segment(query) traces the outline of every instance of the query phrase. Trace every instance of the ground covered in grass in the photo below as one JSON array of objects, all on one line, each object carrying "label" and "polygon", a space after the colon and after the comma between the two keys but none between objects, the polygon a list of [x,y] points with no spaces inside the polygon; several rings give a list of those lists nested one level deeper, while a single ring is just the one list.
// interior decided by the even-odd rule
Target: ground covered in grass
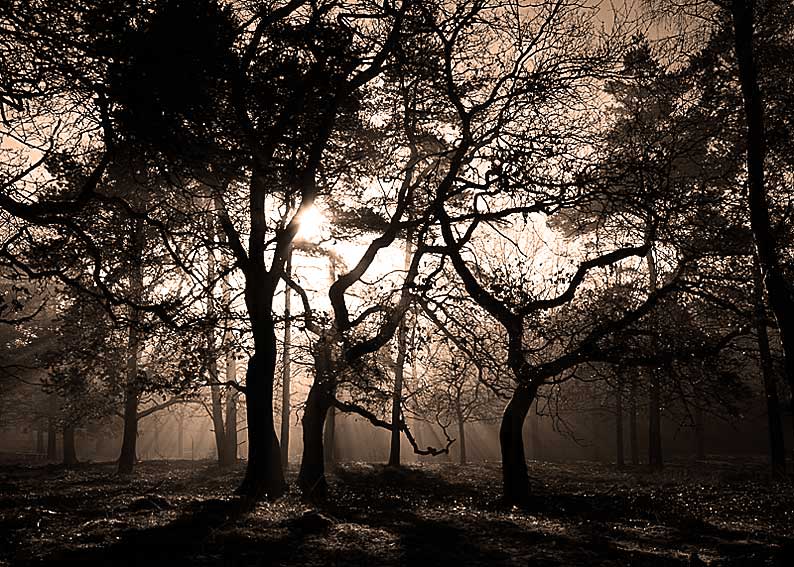
[{"label": "ground covered in grass", "polygon": [[586,463],[564,464],[530,463],[534,497],[528,509],[510,509],[499,504],[499,465],[411,465],[399,470],[361,463],[340,465],[333,476],[329,502],[318,508],[304,504],[296,493],[244,513],[231,494],[243,470],[221,471],[211,463],[157,462],[141,464],[133,478],[116,477],[112,464],[89,464],[73,469],[51,466],[0,466],[0,565],[82,564],[87,565],[447,565],[732,565],[794,565],[794,480],[771,479],[762,466],[720,462],[701,463],[696,470],[673,465],[658,473]]}]

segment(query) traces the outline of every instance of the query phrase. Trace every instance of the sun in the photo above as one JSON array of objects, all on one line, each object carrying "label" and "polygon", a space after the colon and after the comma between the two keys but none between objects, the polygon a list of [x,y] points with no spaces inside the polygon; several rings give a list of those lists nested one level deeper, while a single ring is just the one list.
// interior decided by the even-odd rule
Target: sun
[{"label": "sun", "polygon": [[312,205],[301,213],[298,218],[299,228],[295,239],[304,241],[316,243],[323,239],[327,235],[329,222],[325,216],[316,206]]}]

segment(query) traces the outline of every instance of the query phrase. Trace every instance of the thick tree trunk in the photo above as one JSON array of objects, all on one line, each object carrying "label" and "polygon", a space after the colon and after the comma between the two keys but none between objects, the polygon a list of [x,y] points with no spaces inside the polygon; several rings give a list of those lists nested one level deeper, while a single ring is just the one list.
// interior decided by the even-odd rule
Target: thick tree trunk
[{"label": "thick tree trunk", "polygon": [[[289,463],[289,446],[291,403],[291,323],[290,319],[291,313],[291,290],[288,284],[285,288],[284,318],[285,322],[282,356],[282,399],[281,422],[281,456],[282,464],[286,471]],[[291,277],[292,265],[292,249],[290,248],[287,259],[285,270],[287,278]]]},{"label": "thick tree trunk", "polygon": [[503,487],[505,504],[523,506],[529,502],[529,482],[523,442],[523,424],[538,388],[532,385],[520,384],[515,390],[503,413],[499,436],[502,459]]},{"label": "thick tree trunk", "polygon": [[62,430],[63,448],[63,464],[66,466],[73,466],[78,464],[77,453],[76,455],[75,432],[75,428],[71,425],[64,425]]},{"label": "thick tree trunk", "polygon": [[629,427],[630,447],[631,461],[632,465],[639,465],[639,448],[638,425],[637,379],[636,375],[632,375],[630,386],[630,402]]},{"label": "thick tree trunk", "polygon": [[784,439],[776,377],[774,371],[772,356],[767,329],[766,307],[763,296],[763,284],[760,267],[756,258],[754,264],[754,284],[755,318],[761,374],[766,402],[768,424],[770,464],[774,474],[785,474],[786,468]]},{"label": "thick tree trunk", "polygon": [[[125,394],[123,422],[123,432],[122,445],[118,462],[118,470],[119,474],[132,474],[137,458],[137,453],[136,449],[137,441],[137,417],[139,400],[137,390],[134,383],[128,385]],[[137,374],[137,361],[135,366]]]},{"label": "thick tree trunk", "polygon": [[624,441],[623,406],[623,383],[622,370],[618,368],[617,382],[615,392],[615,412],[616,418],[615,422],[616,432],[616,459],[618,467],[623,467],[625,464]]},{"label": "thick tree trunk", "polygon": [[325,476],[324,428],[334,392],[335,377],[333,371],[331,358],[332,338],[324,336],[318,339],[314,349],[315,378],[308,395],[302,419],[303,451],[298,479],[298,483],[304,497],[311,500],[323,500],[327,493],[327,482]]},{"label": "thick tree trunk", "polygon": [[264,330],[259,331],[266,336],[260,338],[260,346],[256,348],[256,354],[250,358],[246,374],[246,410],[248,430],[248,458],[245,476],[237,492],[254,501],[266,496],[270,499],[277,499],[285,493],[286,485],[281,464],[279,443],[275,431],[273,416],[273,379],[275,371],[275,334],[271,319]]},{"label": "thick tree trunk", "polygon": [[299,486],[305,498],[313,500],[320,500],[326,497],[327,491],[327,483],[325,478],[324,427],[328,406],[320,387],[313,385],[307,399],[302,420],[303,442],[303,453],[298,480]]},{"label": "thick tree trunk", "polygon": [[753,46],[754,24],[754,2],[750,0],[732,0],[731,9],[734,26],[735,50],[745,111],[747,148],[746,154],[750,223],[759,262],[768,296],[768,302],[777,322],[784,358],[784,374],[790,388],[794,391],[794,294],[785,277],[778,247],[773,232],[765,183],[766,136],[764,120],[764,105],[761,95]]}]

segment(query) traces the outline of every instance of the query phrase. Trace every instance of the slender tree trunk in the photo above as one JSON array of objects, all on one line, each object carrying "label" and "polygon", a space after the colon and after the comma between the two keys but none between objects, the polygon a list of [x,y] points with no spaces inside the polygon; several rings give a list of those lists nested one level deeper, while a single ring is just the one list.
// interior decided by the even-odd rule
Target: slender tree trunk
[{"label": "slender tree trunk", "polygon": [[529,498],[529,482],[523,440],[523,424],[536,393],[538,387],[519,383],[515,390],[503,413],[500,431],[500,446],[502,457],[503,487],[505,503],[512,505],[527,505]]},{"label": "slender tree trunk", "polygon": [[[648,446],[649,456],[649,465],[653,468],[661,468],[663,464],[661,426],[661,394],[660,371],[652,367],[649,370],[649,405],[648,410],[649,442]],[[649,273],[649,290],[652,294],[657,288],[657,269],[653,247],[646,256]],[[656,350],[657,342],[655,336],[651,342],[652,351]]]},{"label": "slender tree trunk", "polygon": [[[397,344],[398,350],[394,373],[394,382],[392,396],[392,405],[391,420],[392,424],[390,450],[388,466],[399,467],[401,463],[401,458],[400,454],[402,430],[397,426],[402,420],[402,395],[405,363],[407,351],[407,312],[401,321],[398,329]],[[412,249],[412,233],[409,228],[406,236],[404,258],[404,269],[406,273],[410,270]]]},{"label": "slender tree trunk", "polygon": [[36,453],[40,455],[44,454],[45,450],[44,435],[44,429],[43,424],[39,421],[36,428]]},{"label": "slender tree trunk", "polygon": [[184,459],[184,416],[180,414],[177,417],[177,454],[179,459]]},{"label": "slender tree trunk", "polygon": [[333,339],[329,336],[322,336],[316,341],[314,349],[315,377],[307,398],[302,419],[303,453],[298,478],[298,483],[304,497],[311,500],[323,500],[327,493],[327,483],[325,475],[324,429],[334,390],[335,377],[332,369],[331,351]]},{"label": "slender tree trunk", "polygon": [[[214,288],[216,271],[214,252],[211,248],[207,250],[206,306],[207,319],[209,323],[205,329],[206,351],[206,365],[211,397],[211,412],[217,459],[219,466],[224,467],[230,465],[227,461],[226,438],[222,390],[219,384],[219,374],[217,360],[218,351],[216,347],[214,324],[215,306]],[[214,225],[210,218],[207,228],[207,236],[211,241],[216,233]]]},{"label": "slender tree trunk", "polygon": [[62,430],[63,448],[63,464],[66,466],[73,466],[78,464],[77,453],[76,455],[75,432],[74,425],[64,425]]},{"label": "slender tree trunk", "polygon": [[649,372],[649,418],[648,422],[649,426],[649,465],[653,468],[661,468],[663,465],[662,450],[661,425],[660,398],[660,382],[657,369],[651,368]]},{"label": "slender tree trunk", "polygon": [[55,394],[48,394],[48,401],[47,432],[47,451],[46,456],[47,460],[52,461],[56,460],[57,456],[56,439],[56,426],[57,400]]},{"label": "slender tree trunk", "polygon": [[618,369],[617,382],[615,392],[615,412],[616,418],[615,422],[616,430],[616,459],[618,467],[623,467],[625,464],[624,441],[623,406],[623,382],[622,369]]},{"label": "slender tree trunk", "polygon": [[[224,447],[224,455],[223,466],[233,466],[237,461],[238,434],[237,431],[237,399],[238,393],[232,388],[228,388],[226,396],[226,437]],[[230,375],[227,372],[227,381]]]},{"label": "slender tree trunk", "polygon": [[218,374],[217,363],[211,354],[208,363],[208,371],[210,383],[211,403],[211,411],[217,458],[219,466],[226,466],[229,464],[226,460],[226,439],[227,437],[224,416],[223,400],[221,388],[218,384]]},{"label": "slender tree trunk", "polygon": [[696,459],[702,461],[706,459],[705,440],[705,420],[702,406],[699,403],[695,405],[694,411],[695,425],[696,449]]},{"label": "slender tree trunk", "polygon": [[630,400],[629,427],[630,447],[631,459],[632,465],[639,465],[639,447],[638,426],[637,377],[633,374],[631,378],[630,387]]},{"label": "slender tree trunk", "polygon": [[[290,420],[291,408],[291,323],[290,319],[291,313],[291,288],[286,284],[285,289],[284,318],[285,322],[282,358],[282,400],[281,423],[281,456],[282,464],[285,469],[288,467],[289,457]],[[292,266],[292,246],[288,253],[285,270],[287,278],[291,278]]]},{"label": "slender tree trunk", "polygon": [[750,224],[754,239],[757,255],[768,296],[768,302],[777,322],[784,358],[784,374],[790,388],[794,391],[794,295],[783,271],[778,245],[773,233],[765,182],[766,137],[764,119],[764,105],[760,90],[753,45],[754,27],[754,2],[750,0],[732,0],[731,9],[734,26],[735,50],[744,105],[747,146],[746,155]]},{"label": "slender tree trunk", "polygon": [[[240,392],[233,386],[227,386],[225,398],[225,435],[220,455],[220,466],[225,467],[232,467],[237,461],[238,440],[237,421],[237,399]],[[235,355],[232,346],[233,336],[227,325],[223,338],[223,342],[225,349],[225,381],[229,384],[237,384],[237,365]],[[227,310],[231,308],[231,291],[227,274],[221,281],[223,305]],[[223,233],[219,231],[219,238],[222,243],[225,237]],[[224,263],[221,268],[225,274],[228,266]]]},{"label": "slender tree trunk", "polygon": [[768,423],[770,465],[774,474],[782,475],[786,472],[784,437],[776,377],[774,371],[767,329],[766,308],[763,295],[763,284],[759,262],[754,258],[754,282],[755,322],[759,351],[759,358],[766,402]]},{"label": "slender tree trunk", "polygon": [[[118,472],[123,475],[132,473],[137,457],[136,449],[138,420],[137,416],[140,391],[138,361],[141,337],[138,327],[140,322],[140,311],[134,307],[130,307],[128,311],[130,321],[128,325],[127,357],[125,373],[125,392],[123,426],[123,439],[118,464]],[[140,300],[143,292],[143,279],[142,258],[145,241],[145,228],[142,220],[136,220],[132,238],[132,260],[130,268],[130,288],[133,299]]]},{"label": "slender tree trunk", "polygon": [[456,412],[456,418],[458,426],[458,437],[459,459],[459,464],[463,465],[467,464],[466,440],[465,431],[465,421],[459,398],[457,399],[455,408]]}]

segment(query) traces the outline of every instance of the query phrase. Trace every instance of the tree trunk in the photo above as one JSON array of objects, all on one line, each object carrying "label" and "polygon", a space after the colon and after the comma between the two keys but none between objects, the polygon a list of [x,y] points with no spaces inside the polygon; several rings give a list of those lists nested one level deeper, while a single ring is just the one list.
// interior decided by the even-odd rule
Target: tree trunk
[{"label": "tree trunk", "polygon": [[529,482],[523,442],[523,424],[535,395],[538,387],[519,383],[515,390],[503,413],[499,435],[502,460],[503,486],[505,504],[522,506],[528,504],[529,498]]},{"label": "tree trunk", "polygon": [[696,404],[694,409],[696,446],[696,459],[700,461],[704,461],[706,457],[705,450],[705,427],[703,409],[700,403]]},{"label": "tree trunk", "polygon": [[637,379],[636,375],[632,375],[630,385],[630,406],[629,423],[630,449],[632,465],[639,465],[639,445],[638,428]]},{"label": "tree trunk", "polygon": [[177,417],[177,453],[178,459],[184,459],[184,416],[180,414]]},{"label": "tree trunk", "polygon": [[304,497],[310,500],[323,500],[327,493],[327,482],[325,476],[324,426],[334,392],[335,378],[333,371],[331,358],[332,338],[328,336],[318,338],[314,348],[315,377],[307,398],[302,419],[303,453],[298,478],[298,483]]},{"label": "tree trunk", "polygon": [[784,437],[777,385],[773,364],[767,329],[766,308],[763,296],[763,285],[759,263],[754,258],[754,284],[755,322],[759,351],[760,366],[765,394],[768,424],[770,465],[774,474],[781,475],[786,472]]},{"label": "tree trunk", "polygon": [[[282,356],[282,400],[281,423],[281,456],[282,464],[286,471],[289,463],[289,446],[291,403],[291,360],[290,356],[291,340],[291,288],[286,284],[285,289],[284,317],[285,323]],[[292,248],[290,247],[285,268],[286,276],[290,279],[292,270]]]},{"label": "tree trunk", "polygon": [[332,404],[326,413],[324,432],[324,453],[325,467],[327,471],[333,471],[336,465],[336,444],[335,440],[336,430],[336,409]]},{"label": "tree trunk", "polygon": [[466,442],[465,433],[465,421],[460,402],[459,398],[456,402],[456,418],[458,426],[458,437],[459,459],[459,463],[463,465],[467,464]]},{"label": "tree trunk", "polygon": [[662,449],[661,426],[660,397],[660,383],[657,369],[651,368],[649,371],[649,414],[648,418],[649,432],[649,447],[648,445],[649,465],[653,468],[660,468],[663,466]]},{"label": "tree trunk", "polygon": [[[128,385],[125,394],[123,422],[123,438],[122,445],[118,462],[118,474],[132,474],[137,458],[136,446],[137,444],[137,417],[139,400],[137,390],[134,383]],[[137,370],[137,362],[134,365]]]},{"label": "tree trunk", "polygon": [[[227,386],[225,400],[225,436],[222,446],[222,450],[219,455],[221,467],[230,467],[237,463],[238,440],[237,421],[237,399],[240,392],[233,386]],[[223,338],[225,350],[225,379],[228,384],[237,384],[237,365],[234,351],[231,346],[233,337],[227,325]],[[230,309],[231,301],[231,293],[227,273],[222,280],[222,301],[226,309]],[[222,242],[225,239],[222,232],[219,236]],[[224,274],[227,270],[225,263],[222,267]]]},{"label": "tree trunk", "polygon": [[[403,420],[402,409],[402,395],[405,363],[407,351],[407,311],[401,321],[398,329],[397,344],[398,351],[395,365],[392,398],[391,422],[393,426],[391,432],[390,452],[388,466],[399,467],[401,463],[401,458],[400,454],[402,431],[398,424]],[[408,228],[405,245],[404,262],[404,271],[408,272],[411,264],[412,234]]]},{"label": "tree trunk", "polygon": [[43,424],[39,421],[36,428],[36,453],[40,455],[44,454],[45,450],[44,435],[44,429]]},{"label": "tree trunk", "polygon": [[[132,473],[137,457],[136,449],[137,437],[137,416],[140,392],[138,360],[141,338],[138,326],[140,322],[140,311],[131,305],[128,310],[129,322],[128,327],[127,358],[125,372],[125,392],[123,426],[123,439],[118,464],[118,474],[128,474]],[[132,298],[139,301],[143,292],[143,280],[142,257],[145,244],[145,233],[143,221],[137,219],[132,236],[132,264],[130,268],[130,289]]]},{"label": "tree trunk", "polygon": [[211,384],[210,388],[211,394],[211,411],[218,464],[222,467],[229,465],[226,461],[226,442],[227,436],[225,424],[222,394],[221,387],[217,384],[218,380],[218,375],[217,364],[214,357],[210,357],[209,366],[209,373]]},{"label": "tree trunk", "polygon": [[52,461],[56,460],[57,456],[56,439],[56,422],[57,402],[55,394],[49,394],[48,399],[47,433],[47,451],[46,456],[47,460]]},{"label": "tree trunk", "polygon": [[746,124],[746,155],[750,224],[753,235],[758,260],[767,292],[769,305],[776,320],[783,352],[785,377],[790,388],[794,391],[794,295],[783,271],[779,250],[773,232],[764,177],[764,168],[766,156],[766,137],[764,119],[764,108],[760,90],[753,46],[754,24],[754,3],[750,0],[732,0],[731,9],[734,26],[735,50],[744,105]]},{"label": "tree trunk", "polygon": [[279,443],[275,431],[273,416],[273,394],[272,390],[276,355],[274,327],[271,317],[269,324],[257,324],[254,328],[264,326],[265,330],[257,329],[264,337],[260,337],[260,346],[255,348],[256,354],[249,359],[246,375],[246,411],[248,431],[248,457],[245,475],[238,492],[253,501],[266,497],[276,500],[286,492],[286,485],[281,464]]},{"label": "tree trunk", "polygon": [[615,412],[616,418],[615,422],[616,430],[616,459],[618,467],[622,467],[625,465],[624,442],[623,407],[623,382],[622,369],[618,368],[617,371],[618,374],[615,392]]},{"label": "tree trunk", "polygon": [[75,432],[74,426],[65,424],[62,430],[63,448],[63,464],[66,466],[73,466],[78,464],[77,453],[76,455]]},{"label": "tree trunk", "polygon": [[[649,370],[649,403],[648,412],[649,442],[648,446],[649,456],[649,465],[653,468],[659,468],[663,467],[661,427],[661,390],[659,370],[652,367]],[[649,292],[654,293],[657,288],[657,268],[653,248],[652,246],[646,257],[649,274]],[[651,352],[658,351],[655,336],[651,341]]]},{"label": "tree trunk", "polygon": [[226,436],[224,446],[223,459],[220,466],[227,467],[233,466],[237,461],[238,434],[237,433],[237,397],[238,393],[233,388],[229,388],[226,397]]}]

